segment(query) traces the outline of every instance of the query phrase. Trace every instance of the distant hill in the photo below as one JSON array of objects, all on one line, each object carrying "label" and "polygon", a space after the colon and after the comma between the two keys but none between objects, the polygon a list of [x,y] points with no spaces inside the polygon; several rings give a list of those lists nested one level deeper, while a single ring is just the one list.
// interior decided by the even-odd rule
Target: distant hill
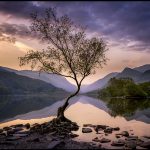
[{"label": "distant hill", "polygon": [[81,89],[81,93],[85,93],[99,89],[104,88],[107,84],[109,80],[117,75],[119,73],[113,72],[115,73],[111,73],[104,77],[105,78],[100,79],[93,83],[89,85],[82,86]]},{"label": "distant hill", "polygon": [[66,95],[68,93],[61,89],[56,87],[48,83],[44,82],[40,80],[34,79],[28,77],[22,76],[12,72],[7,71],[1,68],[0,71],[0,93],[1,95],[10,94],[29,94],[44,93],[54,95],[52,94],[61,93],[62,95]]},{"label": "distant hill", "polygon": [[[80,94],[81,93],[85,93],[97,90],[106,87],[109,80],[114,77],[119,78],[131,78],[137,83],[141,83],[150,81],[150,64],[145,64],[147,65],[139,66],[141,67],[129,68],[127,67],[120,72],[114,72],[107,75],[104,78],[100,79],[93,83],[88,85],[85,85],[81,86]],[[61,76],[52,74],[42,73],[41,73],[39,77],[39,73],[37,71],[23,70],[20,71],[4,67],[0,67],[0,70],[6,70],[10,72],[13,72],[19,75],[28,77],[34,79],[38,79],[50,84],[54,86],[54,87],[61,88],[66,91],[70,92],[74,92],[76,90],[76,86],[72,84],[65,78]]]},{"label": "distant hill", "polygon": [[130,68],[125,68],[122,72],[117,74],[116,77],[117,78],[131,78],[135,81],[137,81],[141,74],[141,72],[135,70]]},{"label": "distant hill", "polygon": [[140,72],[144,72],[148,70],[150,70],[150,64],[145,64],[147,65],[143,65],[138,67],[132,68],[135,70],[139,71]]},{"label": "distant hill", "polygon": [[52,85],[58,88],[61,88],[65,90],[65,91],[72,92],[76,90],[76,86],[72,84],[64,77],[58,75],[45,73],[44,72],[39,75],[39,72],[37,71],[26,70],[22,70],[20,71],[4,67],[0,67],[0,71],[2,68],[2,70],[6,70],[10,72],[13,72],[19,75],[29,77],[34,79],[38,79],[51,84]]},{"label": "distant hill", "polygon": [[126,67],[122,72],[118,72],[117,74],[117,72],[111,73],[105,76],[104,78],[100,79],[93,83],[89,85],[85,85],[81,87],[81,93],[85,93],[93,91],[93,92],[99,89],[101,89],[107,86],[108,81],[112,78],[114,77],[119,78],[131,78],[135,81],[134,82],[138,83],[149,82],[150,80],[150,64],[148,64],[138,67],[131,69],[133,68]]}]

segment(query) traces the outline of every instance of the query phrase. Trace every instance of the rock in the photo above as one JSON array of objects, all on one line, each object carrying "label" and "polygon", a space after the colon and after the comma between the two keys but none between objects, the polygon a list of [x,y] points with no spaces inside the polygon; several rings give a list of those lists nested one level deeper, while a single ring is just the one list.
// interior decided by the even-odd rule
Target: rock
[{"label": "rock", "polygon": [[138,139],[138,136],[128,136],[128,138],[126,138],[127,141],[136,140]]},{"label": "rock", "polygon": [[104,129],[103,130],[107,128],[109,126],[103,125],[97,125],[96,128],[100,129]]},{"label": "rock", "polygon": [[29,135],[27,134],[13,134],[14,137],[27,137]]},{"label": "rock", "polygon": [[126,147],[131,149],[134,150],[136,149],[136,142],[132,141],[128,142],[125,144]]},{"label": "rock", "polygon": [[114,131],[119,131],[121,129],[118,127],[113,128]]},{"label": "rock", "polygon": [[17,128],[13,129],[15,132],[22,131],[24,129],[21,127],[15,127]]},{"label": "rock", "polygon": [[122,131],[121,134],[123,136],[128,137],[129,135],[130,134],[126,131]]},{"label": "rock", "polygon": [[7,135],[11,135],[19,131],[23,130],[24,129],[20,127],[19,127],[12,129],[11,127],[11,129],[7,131]]},{"label": "rock", "polygon": [[150,141],[148,141],[141,143],[141,145],[140,146],[144,148],[148,148],[149,150],[150,146]]},{"label": "rock", "polygon": [[10,126],[15,128],[19,127],[24,127],[24,125],[22,124],[18,124]]},{"label": "rock", "polygon": [[75,126],[71,126],[71,130],[74,131],[78,131],[79,127],[78,125],[73,125]]},{"label": "rock", "polygon": [[15,145],[15,143],[11,141],[0,141],[0,145],[12,145],[10,146]]},{"label": "rock", "polygon": [[41,126],[42,125],[36,124],[34,124],[31,128],[30,126],[30,131],[36,131],[40,130]]},{"label": "rock", "polygon": [[34,123],[32,126],[32,127],[41,125],[37,123]]},{"label": "rock", "polygon": [[109,128],[111,127],[107,128],[103,131],[106,133],[111,134],[113,130],[113,128]]},{"label": "rock", "polygon": [[124,146],[125,142],[122,140],[116,140],[118,141],[114,141],[110,144],[113,146]]},{"label": "rock", "polygon": [[29,139],[28,138],[27,142],[40,142],[40,139],[38,138],[34,138],[36,137]]},{"label": "rock", "polygon": [[54,135],[56,134],[56,131],[52,131],[54,132],[51,132],[47,135],[51,135],[49,136]]},{"label": "rock", "polygon": [[137,139],[136,143],[139,147],[144,141],[140,139]]},{"label": "rock", "polygon": [[98,137],[95,138],[91,140],[95,142],[100,142],[102,140],[98,139]]},{"label": "rock", "polygon": [[89,124],[83,124],[83,127],[93,127],[95,125]]},{"label": "rock", "polygon": [[103,138],[99,141],[102,143],[107,143],[112,141],[109,139]]},{"label": "rock", "polygon": [[88,133],[92,132],[92,129],[90,128],[82,128],[82,133]]},{"label": "rock", "polygon": [[19,131],[17,132],[15,133],[17,134],[30,134],[30,131]]},{"label": "rock", "polygon": [[53,141],[48,145],[47,149],[55,149],[56,147],[57,146],[62,143],[64,142],[62,141]]},{"label": "rock", "polygon": [[21,139],[20,137],[7,137],[6,141],[15,141]]},{"label": "rock", "polygon": [[0,138],[1,136],[4,137],[6,136],[6,133],[2,132],[4,133],[0,133]]},{"label": "rock", "polygon": [[28,130],[30,128],[30,124],[28,123],[24,125]]},{"label": "rock", "polygon": [[7,131],[7,135],[11,135],[15,133],[15,130],[13,129],[11,129]]},{"label": "rock", "polygon": [[4,132],[3,131],[3,129],[0,129],[0,133]]},{"label": "rock", "polygon": [[116,138],[120,138],[120,136],[118,135],[116,135]]},{"label": "rock", "polygon": [[4,127],[3,130],[5,131],[7,131],[13,128],[10,127]]},{"label": "rock", "polygon": [[72,138],[78,137],[79,135],[71,133],[68,135]]},{"label": "rock", "polygon": [[142,136],[145,138],[150,139],[150,136]]},{"label": "rock", "polygon": [[36,138],[31,141],[35,142],[40,142],[40,139],[38,138]]}]

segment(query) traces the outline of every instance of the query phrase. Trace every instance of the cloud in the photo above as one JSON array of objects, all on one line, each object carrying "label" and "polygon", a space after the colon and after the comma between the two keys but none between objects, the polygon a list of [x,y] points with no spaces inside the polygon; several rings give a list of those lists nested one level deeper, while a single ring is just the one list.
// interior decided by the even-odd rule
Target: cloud
[{"label": "cloud", "polygon": [[0,25],[0,29],[2,33],[14,36],[18,35],[22,37],[27,37],[29,34],[29,30],[26,25],[20,24],[22,25],[12,24],[7,23],[3,23],[1,24]]},{"label": "cloud", "polygon": [[[7,2],[0,2],[0,12],[6,14],[10,14],[17,17],[25,18],[30,19],[30,13],[34,10],[41,12],[46,8],[52,6],[52,7],[56,6],[58,8],[59,14],[67,14],[76,22],[80,24],[87,25],[88,27],[88,32],[92,34],[95,33],[105,37],[109,41],[114,41],[115,44],[122,45],[126,46],[126,49],[130,50],[143,51],[150,52],[150,45],[149,41],[150,37],[150,2],[93,2],[39,2],[34,1],[34,2],[9,2],[9,6]],[[20,33],[26,30],[26,26],[19,27],[14,25],[6,32],[14,32],[19,35],[24,36],[26,32]],[[131,41],[136,42],[132,46],[130,45]],[[16,31],[17,28],[21,31]]]}]

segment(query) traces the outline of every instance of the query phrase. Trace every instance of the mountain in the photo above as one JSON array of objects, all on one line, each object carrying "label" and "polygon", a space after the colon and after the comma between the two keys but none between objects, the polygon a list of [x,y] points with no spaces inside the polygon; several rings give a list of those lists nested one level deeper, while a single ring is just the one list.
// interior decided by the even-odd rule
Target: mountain
[{"label": "mountain", "polygon": [[140,72],[144,72],[148,70],[150,70],[150,64],[147,64],[145,65],[133,68],[135,70],[139,71]]},{"label": "mountain", "polygon": [[[147,70],[144,72],[140,71],[142,72],[129,68],[125,68],[121,73],[117,74],[116,78],[131,78],[135,81],[134,82],[138,83],[149,82],[150,80],[150,70]],[[145,70],[144,68],[140,70]]]},{"label": "mountain", "polygon": [[127,67],[122,71],[118,73],[117,72],[111,73],[105,76],[104,78],[100,79],[97,81],[89,85],[85,85],[81,87],[81,93],[93,92],[94,90],[96,93],[96,90],[101,89],[106,86],[107,86],[108,81],[112,78],[114,77],[119,78],[131,78],[137,83],[147,82],[150,81],[150,64],[148,64],[138,67],[132,69],[132,68]]},{"label": "mountain", "polygon": [[4,67],[0,67],[0,69],[3,69],[8,71],[13,72],[19,75],[29,77],[34,79],[38,79],[43,81],[49,83],[58,88],[61,88],[65,90],[65,91],[72,92],[76,90],[76,86],[72,84],[64,77],[57,75],[53,74],[49,74],[45,73],[44,72],[39,75],[39,72],[38,71],[22,70],[20,71]]},{"label": "mountain", "polygon": [[106,86],[108,81],[112,78],[116,76],[118,73],[114,72],[112,73],[111,73],[104,77],[105,78],[100,79],[97,81],[89,85],[85,85],[81,87],[81,93],[85,93],[99,89],[101,89]]},{"label": "mountain", "polygon": [[150,70],[148,70],[146,71],[140,75],[137,82],[139,83],[148,82],[150,81]]},{"label": "mountain", "polygon": [[56,94],[57,92],[63,94],[61,95],[68,93],[63,90],[54,86],[51,84],[44,82],[40,80],[34,79],[27,77],[19,75],[13,72],[10,72],[6,70],[1,68],[0,71],[0,94],[4,95],[7,94],[37,94],[42,93],[51,94],[51,95],[55,93]]},{"label": "mountain", "polygon": [[137,81],[139,78],[141,74],[142,73],[138,71],[133,69],[129,68],[126,67],[121,73],[117,74],[116,78],[131,78],[135,81]]}]

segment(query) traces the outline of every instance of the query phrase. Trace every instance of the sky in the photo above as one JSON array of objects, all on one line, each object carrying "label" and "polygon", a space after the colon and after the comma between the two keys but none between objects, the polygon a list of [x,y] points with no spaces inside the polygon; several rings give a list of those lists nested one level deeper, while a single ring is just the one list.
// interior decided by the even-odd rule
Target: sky
[{"label": "sky", "polygon": [[[106,2],[102,1],[88,2],[78,1],[68,2],[62,1],[56,2],[32,1],[4,2],[0,1],[0,66],[3,66],[19,70],[30,69],[29,66],[20,67],[18,57],[23,56],[28,50],[32,49],[36,50],[40,50],[46,47],[38,38],[30,34],[29,33],[29,27],[31,23],[31,19],[30,14],[34,11],[42,12],[47,8],[52,7],[56,7],[59,15],[67,15],[75,22],[82,25],[87,26],[87,35],[91,37],[95,36],[103,38],[106,42],[109,49],[106,53],[106,57],[108,58],[107,64],[101,69],[97,69],[95,75],[91,75],[84,80],[83,84],[89,84],[103,77],[109,73],[114,72],[120,72],[126,67],[132,68],[146,64],[150,64],[150,2],[144,2],[140,1],[134,2]],[[15,43],[11,42],[7,42],[3,37],[6,36],[12,37],[16,39]]]}]

